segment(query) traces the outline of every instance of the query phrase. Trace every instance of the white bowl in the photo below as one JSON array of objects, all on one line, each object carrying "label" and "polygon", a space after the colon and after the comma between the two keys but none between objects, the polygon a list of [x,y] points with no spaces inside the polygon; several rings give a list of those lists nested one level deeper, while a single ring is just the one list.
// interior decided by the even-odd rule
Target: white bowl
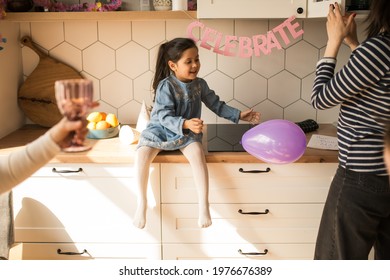
[{"label": "white bowl", "polygon": [[119,132],[119,126],[115,126],[117,127],[112,127],[105,129],[100,130],[98,129],[90,129],[87,135],[88,138],[95,139],[103,139],[112,138],[117,136]]}]

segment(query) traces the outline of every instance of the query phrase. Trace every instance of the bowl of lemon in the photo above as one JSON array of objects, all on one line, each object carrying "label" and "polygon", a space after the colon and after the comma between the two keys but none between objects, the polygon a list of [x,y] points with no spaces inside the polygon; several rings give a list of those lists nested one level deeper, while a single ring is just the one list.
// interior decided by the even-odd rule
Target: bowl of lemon
[{"label": "bowl of lemon", "polygon": [[115,137],[119,134],[119,122],[117,117],[115,114],[111,113],[99,112],[95,111],[90,113],[87,117],[88,122],[87,127],[89,131],[86,137],[93,139],[103,139]]}]

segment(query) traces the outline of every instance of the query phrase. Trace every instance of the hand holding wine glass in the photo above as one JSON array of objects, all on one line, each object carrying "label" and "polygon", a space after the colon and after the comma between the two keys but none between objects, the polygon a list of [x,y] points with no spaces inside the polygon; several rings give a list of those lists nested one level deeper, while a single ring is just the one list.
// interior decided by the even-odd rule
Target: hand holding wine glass
[{"label": "hand holding wine glass", "polygon": [[87,123],[86,118],[89,109],[93,107],[93,88],[92,81],[84,79],[71,79],[67,80],[60,80],[55,82],[55,90],[57,105],[61,113],[69,120],[75,121],[76,120],[81,120],[85,125],[81,129],[74,131],[69,147],[64,147],[62,150],[66,152],[79,152],[91,149],[91,147],[84,145],[84,142],[86,134],[86,127]]}]

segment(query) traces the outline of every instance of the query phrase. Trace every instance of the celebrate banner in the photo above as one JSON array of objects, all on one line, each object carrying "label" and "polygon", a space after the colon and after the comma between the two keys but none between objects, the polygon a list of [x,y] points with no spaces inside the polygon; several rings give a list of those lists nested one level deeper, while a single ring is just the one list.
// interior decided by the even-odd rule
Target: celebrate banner
[{"label": "celebrate banner", "polygon": [[[200,47],[204,48],[225,56],[236,56],[244,58],[248,58],[254,56],[269,55],[274,49],[281,50],[282,46],[276,35],[279,35],[283,43],[287,45],[291,43],[288,34],[289,34],[295,39],[305,33],[297,22],[293,23],[295,16],[292,16],[265,34],[260,34],[249,37],[230,35],[225,35],[214,29],[208,27],[198,21],[190,23],[187,28],[187,36],[196,42],[200,41]],[[202,38],[198,39],[193,35],[193,30],[196,28],[200,28],[203,32]]]}]

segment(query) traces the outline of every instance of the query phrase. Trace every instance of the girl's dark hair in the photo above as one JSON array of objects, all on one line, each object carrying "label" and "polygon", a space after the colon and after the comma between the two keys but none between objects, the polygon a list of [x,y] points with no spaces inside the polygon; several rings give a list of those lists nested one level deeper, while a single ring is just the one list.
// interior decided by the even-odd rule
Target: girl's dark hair
[{"label": "girl's dark hair", "polygon": [[155,73],[152,86],[154,93],[156,92],[159,82],[170,75],[170,69],[167,61],[172,61],[175,63],[181,58],[184,51],[191,48],[197,48],[196,43],[192,39],[186,38],[176,38],[161,45],[159,48],[156,62]]},{"label": "girl's dark hair", "polygon": [[365,21],[368,25],[366,29],[367,39],[377,35],[382,31],[388,34],[390,33],[390,0],[370,0],[370,10],[368,15]]}]

